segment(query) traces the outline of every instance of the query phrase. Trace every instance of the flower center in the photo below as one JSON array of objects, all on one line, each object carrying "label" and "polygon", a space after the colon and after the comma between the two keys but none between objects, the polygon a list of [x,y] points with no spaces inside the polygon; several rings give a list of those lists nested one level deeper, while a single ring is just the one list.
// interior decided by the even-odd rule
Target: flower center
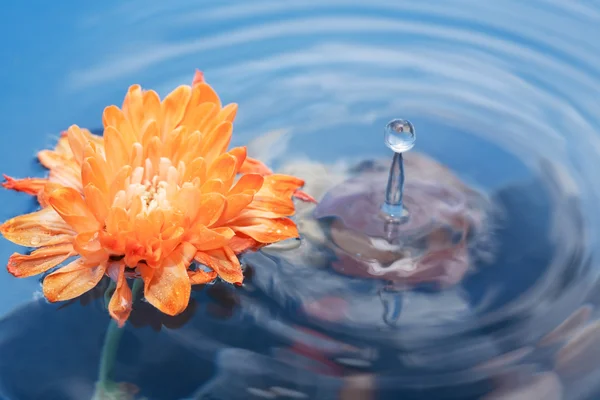
[{"label": "flower center", "polygon": [[171,208],[172,200],[180,189],[179,180],[185,166],[180,166],[180,170],[174,167],[168,158],[161,158],[156,166],[147,158],[144,167],[138,167],[134,168],[133,172],[126,182],[125,189],[116,194],[114,201],[114,205],[119,205],[126,209],[133,210],[135,214],[147,215],[153,211],[158,209],[167,210]]}]

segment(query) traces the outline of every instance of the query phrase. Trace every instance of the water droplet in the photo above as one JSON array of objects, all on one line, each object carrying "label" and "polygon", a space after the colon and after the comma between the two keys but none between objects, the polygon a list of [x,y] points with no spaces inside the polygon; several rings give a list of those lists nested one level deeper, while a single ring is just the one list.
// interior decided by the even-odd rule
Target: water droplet
[{"label": "water droplet", "polygon": [[30,241],[31,245],[36,246],[40,244],[41,240],[39,236],[33,236]]},{"label": "water droplet", "polygon": [[415,130],[412,124],[407,120],[395,119],[388,123],[385,129],[385,142],[388,147],[396,153],[400,153],[408,151],[414,146],[416,137]]}]

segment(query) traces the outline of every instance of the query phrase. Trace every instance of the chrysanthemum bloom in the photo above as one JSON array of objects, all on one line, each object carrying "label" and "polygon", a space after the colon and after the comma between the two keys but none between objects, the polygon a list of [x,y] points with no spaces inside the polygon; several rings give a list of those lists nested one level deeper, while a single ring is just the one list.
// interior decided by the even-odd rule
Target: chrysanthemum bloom
[{"label": "chrysanthemum bloom", "polygon": [[20,245],[38,248],[29,255],[13,254],[8,261],[8,271],[16,277],[27,277],[45,272],[71,259],[69,263],[46,276],[43,282],[43,294],[52,302],[72,299],[93,288],[106,273],[117,283],[109,305],[109,313],[122,325],[129,316],[132,305],[132,293],[125,277],[142,278],[144,283],[144,295],[147,301],[166,314],[175,315],[184,311],[189,301],[191,285],[207,283],[218,276],[229,283],[242,283],[243,275],[237,255],[244,251],[298,236],[295,224],[289,217],[294,213],[293,194],[304,200],[311,198],[298,190],[304,181],[291,176],[272,174],[261,162],[247,157],[245,146],[228,150],[237,105],[231,103],[223,108],[216,93],[197,73],[192,86],[180,86],[161,101],[156,92],[142,90],[139,85],[130,86],[121,109],[112,105],[103,110],[104,135],[100,137],[76,126],[71,126],[54,149],[39,152],[39,161],[50,170],[49,178],[16,180],[7,177],[4,187],[37,195],[43,209],[8,220],[0,229],[5,238]]}]

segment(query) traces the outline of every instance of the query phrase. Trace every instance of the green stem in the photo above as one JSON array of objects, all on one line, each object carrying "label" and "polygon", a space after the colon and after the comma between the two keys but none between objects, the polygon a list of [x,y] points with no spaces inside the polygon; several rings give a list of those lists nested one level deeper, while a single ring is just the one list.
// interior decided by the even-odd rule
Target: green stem
[{"label": "green stem", "polygon": [[[109,398],[108,395],[114,387],[114,383],[112,379],[114,365],[117,355],[120,342],[124,329],[120,328],[115,320],[111,319],[105,335],[100,363],[98,380],[96,388],[96,392],[93,399],[100,399]],[[132,292],[132,304],[137,298],[143,285],[143,281],[139,278],[134,281]]]}]

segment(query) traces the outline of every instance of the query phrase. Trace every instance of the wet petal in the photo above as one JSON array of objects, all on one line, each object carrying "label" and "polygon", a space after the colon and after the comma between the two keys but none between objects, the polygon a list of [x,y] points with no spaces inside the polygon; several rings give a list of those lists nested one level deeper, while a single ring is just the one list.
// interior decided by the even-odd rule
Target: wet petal
[{"label": "wet petal", "polygon": [[53,191],[49,194],[49,203],[62,218],[66,222],[78,232],[85,232],[96,231],[100,229],[101,225],[87,206],[80,193],[71,188],[60,188]]},{"label": "wet petal", "polygon": [[236,194],[228,196],[226,200],[226,206],[220,218],[219,223],[222,224],[236,217],[253,202],[253,191],[246,191],[248,192]]},{"label": "wet petal", "polygon": [[73,246],[76,252],[88,263],[99,264],[106,261],[109,255],[103,247],[98,234],[95,232],[85,232],[87,233],[82,233],[76,236],[73,242]]},{"label": "wet petal", "polygon": [[255,240],[251,238],[247,237],[243,237],[238,235],[236,235],[229,241],[228,245],[232,250],[235,254],[239,254],[256,247],[259,247],[259,243]]},{"label": "wet petal", "polygon": [[264,218],[251,218],[237,221],[231,223],[231,227],[234,231],[243,233],[261,243],[267,244],[298,237],[299,236],[297,228],[295,224],[291,219],[287,218],[270,219]]},{"label": "wet petal", "polygon": [[105,264],[97,266],[87,264],[80,258],[61,268],[46,277],[43,282],[43,291],[46,298],[51,302],[69,300],[79,296],[94,288],[104,275],[106,268]]},{"label": "wet petal", "polygon": [[195,246],[198,251],[203,251],[217,249],[226,246],[229,241],[235,234],[233,230],[226,227],[222,228],[210,229],[200,225],[199,225],[194,227],[190,233],[188,241]]},{"label": "wet petal", "polygon": [[206,226],[212,226],[220,217],[225,207],[225,198],[223,195],[215,193],[209,193],[207,194],[203,194],[200,199],[197,206],[199,210],[196,222],[198,224]]},{"label": "wet petal", "polygon": [[72,255],[74,255],[73,246],[70,244],[59,244],[38,249],[29,255],[22,255],[15,252],[9,259],[7,268],[9,273],[17,277],[29,277],[43,273],[55,267],[63,262]]},{"label": "wet petal", "polygon": [[182,313],[188,305],[191,291],[191,286],[187,270],[196,250],[191,244],[182,244],[165,260],[161,266],[155,269],[148,267],[144,267],[140,268],[145,284],[145,297],[148,302],[164,313],[173,316]]},{"label": "wet petal", "polygon": [[4,237],[14,243],[28,247],[39,247],[68,242],[70,241],[75,232],[51,207],[32,213],[19,216],[9,220],[0,226],[0,231]]},{"label": "wet petal", "polygon": [[228,247],[223,247],[225,248],[203,252],[198,252],[195,257],[196,261],[209,267],[217,273],[219,277],[227,282],[241,284],[243,280],[243,275],[239,261],[233,250]]},{"label": "wet petal", "polygon": [[205,284],[211,282],[217,277],[217,273],[214,271],[209,271],[198,270],[194,271],[188,271],[189,280],[191,285]]},{"label": "wet petal", "polygon": [[111,277],[117,275],[116,283],[116,287],[109,303],[108,308],[111,317],[117,321],[119,327],[123,327],[131,312],[132,308],[132,292],[125,277],[125,266],[122,262],[118,262],[109,266],[108,272]]}]

